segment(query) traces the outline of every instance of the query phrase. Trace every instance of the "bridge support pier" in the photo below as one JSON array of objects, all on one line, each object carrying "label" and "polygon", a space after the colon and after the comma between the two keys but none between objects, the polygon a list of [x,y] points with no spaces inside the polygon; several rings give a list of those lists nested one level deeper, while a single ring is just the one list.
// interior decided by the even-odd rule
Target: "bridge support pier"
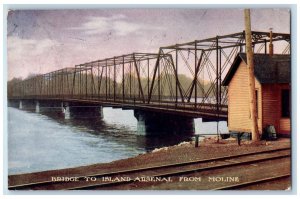
[{"label": "bridge support pier", "polygon": [[35,112],[38,113],[40,112],[40,105],[39,101],[36,101]]},{"label": "bridge support pier", "polygon": [[61,110],[63,114],[64,112],[65,109],[64,108],[64,102],[61,102]]},{"label": "bridge support pier", "polygon": [[62,101],[62,111],[64,114],[64,118],[66,119],[70,119],[71,117],[70,111],[70,107],[68,102],[65,103],[65,106],[63,102]]},{"label": "bridge support pier", "polygon": [[80,119],[89,118],[103,118],[103,107],[99,106],[91,105],[75,104],[66,102],[64,103],[62,103],[62,110],[66,119],[75,118],[82,118]]},{"label": "bridge support pier", "polygon": [[134,115],[138,121],[137,127],[137,131],[139,135],[174,135],[193,135],[195,131],[194,118],[184,116],[180,116],[171,114],[163,113],[151,112],[138,110],[134,110]]},{"label": "bridge support pier", "polygon": [[21,99],[19,102],[19,109],[23,109],[23,104]]}]

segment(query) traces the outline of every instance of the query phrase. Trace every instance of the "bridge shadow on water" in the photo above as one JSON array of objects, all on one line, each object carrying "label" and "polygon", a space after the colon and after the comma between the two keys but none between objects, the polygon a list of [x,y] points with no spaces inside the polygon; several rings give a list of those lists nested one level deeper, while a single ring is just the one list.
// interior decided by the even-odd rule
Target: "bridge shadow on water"
[{"label": "bridge shadow on water", "polygon": [[[87,133],[87,135],[91,135],[103,139],[108,142],[116,143],[119,145],[124,145],[129,148],[142,150],[143,151],[151,151],[156,148],[158,148],[175,145],[185,141],[191,141],[193,135],[178,135],[172,133],[161,135],[138,135],[137,130],[137,121],[135,125],[134,125],[123,122],[114,123],[99,117],[89,117],[73,118],[66,120],[62,114],[55,111],[49,111],[40,113],[63,125],[66,125],[72,128],[77,129],[73,131],[74,133],[79,132]],[[134,116],[128,115],[129,118]]]}]

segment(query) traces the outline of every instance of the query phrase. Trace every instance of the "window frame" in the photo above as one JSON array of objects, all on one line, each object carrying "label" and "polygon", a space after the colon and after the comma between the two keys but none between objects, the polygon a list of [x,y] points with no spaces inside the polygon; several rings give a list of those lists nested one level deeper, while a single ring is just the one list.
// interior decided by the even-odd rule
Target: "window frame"
[{"label": "window frame", "polygon": [[[280,114],[281,118],[290,118],[291,112],[291,96],[290,89],[283,88],[285,89],[281,89],[281,105],[280,103],[281,108],[281,112]],[[285,103],[284,102],[288,103],[287,106],[283,104]],[[283,99],[286,97],[287,97],[287,99]],[[283,95],[286,94],[288,95]]]}]

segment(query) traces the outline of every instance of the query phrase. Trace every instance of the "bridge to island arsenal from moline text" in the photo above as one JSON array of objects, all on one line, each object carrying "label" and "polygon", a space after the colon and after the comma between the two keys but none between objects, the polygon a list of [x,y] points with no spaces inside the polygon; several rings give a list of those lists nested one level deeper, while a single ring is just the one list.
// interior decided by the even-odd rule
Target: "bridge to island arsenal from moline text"
[{"label": "bridge to island arsenal from moline text", "polygon": [[[221,84],[233,61],[239,52],[245,52],[245,32],[237,33],[184,43],[160,47],[158,53],[135,53],[107,58],[77,65],[71,68],[67,68],[36,76],[8,85],[8,98],[10,103],[23,108],[33,106],[38,111],[50,106],[62,106],[66,118],[74,116],[78,113],[83,114],[87,112],[91,113],[96,111],[102,113],[96,107],[110,107],[134,110],[134,114],[141,127],[156,130],[162,122],[170,129],[171,125],[179,131],[191,131],[193,118],[201,118],[205,121],[218,121],[227,120],[227,88]],[[274,43],[276,54],[290,54],[290,34],[260,32],[252,31],[252,38],[254,53],[267,53],[270,40]],[[152,123],[156,123],[157,127]]]}]

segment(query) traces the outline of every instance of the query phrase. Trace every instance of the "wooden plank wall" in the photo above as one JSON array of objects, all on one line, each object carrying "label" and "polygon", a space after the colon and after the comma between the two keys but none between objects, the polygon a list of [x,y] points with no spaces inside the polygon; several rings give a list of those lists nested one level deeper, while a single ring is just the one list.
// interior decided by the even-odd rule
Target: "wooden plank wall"
[{"label": "wooden plank wall", "polygon": [[281,115],[281,93],[282,89],[290,89],[290,85],[288,84],[276,84],[278,85],[270,84],[264,84],[262,89],[263,93],[263,102],[262,100],[263,106],[263,127],[264,127],[271,124],[275,126],[276,131],[280,134],[290,134],[291,127],[290,126],[290,118],[282,118]]},{"label": "wooden plank wall", "polygon": [[273,84],[264,84],[262,90],[262,96],[263,94],[262,101],[263,107],[262,111],[263,119],[263,127],[265,127],[267,125],[274,125],[275,128],[278,132],[279,126],[279,122],[278,118],[280,117],[280,109],[281,111],[280,102],[280,98],[279,100],[280,95],[280,91],[278,86]]},{"label": "wooden plank wall", "polygon": [[[249,100],[249,96],[248,73],[246,64],[242,61],[241,63],[232,79],[229,84],[228,93],[228,98],[229,102],[228,107],[228,125],[229,131],[246,132],[251,132],[250,108]],[[262,112],[261,108],[262,104],[261,105],[262,98],[261,91],[261,86],[259,82],[255,79],[255,86],[258,92],[258,127],[260,134],[262,131]]]}]

